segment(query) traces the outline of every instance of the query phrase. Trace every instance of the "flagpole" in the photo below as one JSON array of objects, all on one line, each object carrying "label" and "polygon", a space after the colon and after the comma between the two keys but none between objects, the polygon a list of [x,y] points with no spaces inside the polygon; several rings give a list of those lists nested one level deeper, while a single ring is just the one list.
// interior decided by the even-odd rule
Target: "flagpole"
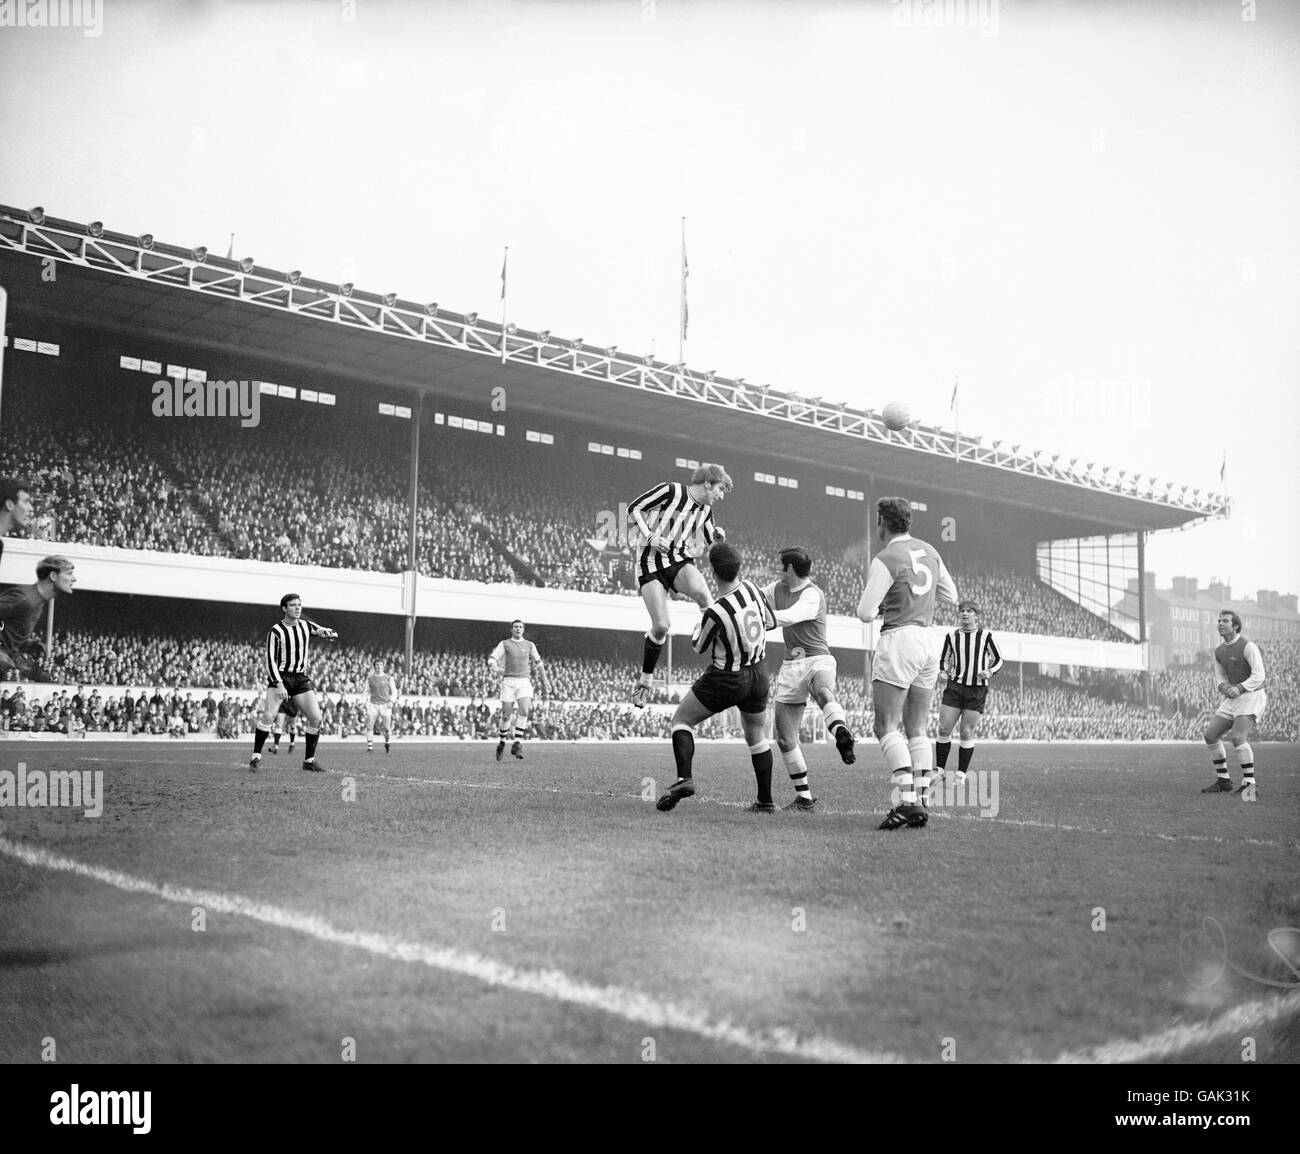
[{"label": "flagpole", "polygon": [[501,289],[502,311],[501,358],[503,365],[507,359],[507,278],[509,245],[504,247],[503,263],[501,277],[502,285]]},{"label": "flagpole", "polygon": [[955,374],[952,401],[952,405],[955,414],[954,425],[955,460],[959,461],[961,457],[960,436],[960,412],[958,379]]},{"label": "flagpole", "polygon": [[1221,476],[1222,494],[1224,505],[1224,516],[1228,517],[1228,492],[1226,480],[1226,448],[1223,453],[1221,468]]},{"label": "flagpole", "polygon": [[684,345],[686,338],[687,318],[686,280],[688,273],[687,266],[685,224],[686,219],[684,215],[681,219],[681,282],[679,324],[679,355],[677,360],[679,365],[684,364]]}]

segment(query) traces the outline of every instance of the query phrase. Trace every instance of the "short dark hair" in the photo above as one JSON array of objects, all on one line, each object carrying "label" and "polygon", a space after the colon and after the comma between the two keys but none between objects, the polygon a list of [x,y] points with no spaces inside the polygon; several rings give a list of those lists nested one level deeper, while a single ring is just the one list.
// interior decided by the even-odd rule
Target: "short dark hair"
[{"label": "short dark hair", "polygon": [[709,562],[716,576],[720,581],[729,582],[736,580],[740,570],[742,559],[740,553],[733,547],[725,543],[713,544],[709,552]]},{"label": "short dark hair", "polygon": [[958,607],[959,612],[968,609],[978,615],[980,612],[979,608],[975,601],[968,599],[964,599],[959,602]]},{"label": "short dark hair", "polygon": [[44,558],[36,567],[36,573],[38,581],[47,579],[51,573],[75,568],[75,564],[63,555],[51,555]]},{"label": "short dark hair", "polygon": [[515,624],[525,624],[522,619],[514,619],[511,623],[511,628]]},{"label": "short dark hair", "polygon": [[4,505],[10,501],[17,503],[22,492],[32,493],[32,486],[26,479],[10,476],[0,477],[0,510],[3,510]]},{"label": "short dark hair", "polygon": [[807,577],[811,569],[812,560],[807,551],[800,547],[788,547],[780,550],[779,557],[783,568],[787,565],[791,566],[798,577]]},{"label": "short dark hair", "polygon": [[912,517],[912,512],[910,504],[905,498],[897,497],[884,497],[877,502],[878,518],[882,520],[889,531],[896,534],[907,532],[910,528]]},{"label": "short dark hair", "polygon": [[1236,612],[1229,610],[1221,610],[1218,615],[1219,617],[1226,616],[1231,619],[1235,632],[1240,633],[1242,630],[1242,622],[1240,617]]},{"label": "short dark hair", "polygon": [[300,595],[296,593],[286,593],[280,600],[280,605],[281,609],[285,608],[289,602],[295,599],[301,601],[302,599]]},{"label": "short dark hair", "polygon": [[386,665],[387,663],[385,658],[381,657],[377,657],[372,660],[372,665]]}]

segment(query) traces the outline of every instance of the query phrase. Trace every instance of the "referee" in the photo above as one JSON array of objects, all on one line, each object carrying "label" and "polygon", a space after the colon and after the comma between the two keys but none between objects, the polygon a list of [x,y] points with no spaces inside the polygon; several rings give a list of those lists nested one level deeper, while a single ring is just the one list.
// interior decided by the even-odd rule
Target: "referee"
[{"label": "referee", "polygon": [[952,732],[960,720],[959,764],[955,779],[959,784],[963,782],[974,752],[975,739],[985,708],[990,676],[1003,668],[1003,660],[991,632],[979,625],[979,609],[973,600],[963,600],[958,605],[960,626],[946,636],[939,665],[949,678],[942,697],[939,718],[939,733],[935,751],[935,760],[940,773],[944,772],[951,745]]},{"label": "referee", "polygon": [[282,597],[280,604],[284,617],[267,634],[265,650],[266,670],[268,679],[263,711],[256,725],[253,756],[250,761],[250,772],[259,770],[262,750],[282,701],[290,700],[304,719],[305,745],[304,771],[323,772],[323,767],[316,762],[315,755],[322,718],[313,685],[307,674],[309,639],[312,635],[331,640],[337,640],[338,633],[302,617],[302,598],[294,592]]}]

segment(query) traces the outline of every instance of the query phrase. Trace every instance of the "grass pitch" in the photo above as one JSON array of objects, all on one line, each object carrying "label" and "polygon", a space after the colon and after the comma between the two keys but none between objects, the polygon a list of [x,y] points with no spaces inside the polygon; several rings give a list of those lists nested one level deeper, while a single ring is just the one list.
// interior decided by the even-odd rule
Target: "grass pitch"
[{"label": "grass pitch", "polygon": [[[526,760],[494,761],[494,743],[402,744],[367,755],[359,742],[322,741],[323,775],[300,772],[301,752],[264,757],[262,773],[248,774],[248,744],[9,742],[0,745],[0,770],[102,770],[105,811],[96,819],[62,808],[0,808],[0,1062],[37,1062],[51,1037],[60,1062],[338,1062],[349,1046],[361,1062],[673,1062],[859,1060],[994,1062],[1029,1060],[1240,1061],[1243,1033],[1254,1038],[1260,1063],[1300,1059],[1300,931],[1269,933],[1300,924],[1300,757],[1295,746],[1259,745],[1260,802],[1198,792],[1212,777],[1200,746],[979,746],[972,769],[999,773],[996,818],[971,807],[937,809],[925,830],[877,831],[890,792],[876,744],[860,742],[858,764],[845,768],[826,745],[806,749],[819,813],[748,814],[754,783],[743,744],[700,745],[695,764],[700,794],[662,815],[652,802],[674,777],[668,744],[528,744]],[[778,805],[793,798],[778,757],[774,778]],[[1242,1006],[1246,1027],[1225,1026]]]}]

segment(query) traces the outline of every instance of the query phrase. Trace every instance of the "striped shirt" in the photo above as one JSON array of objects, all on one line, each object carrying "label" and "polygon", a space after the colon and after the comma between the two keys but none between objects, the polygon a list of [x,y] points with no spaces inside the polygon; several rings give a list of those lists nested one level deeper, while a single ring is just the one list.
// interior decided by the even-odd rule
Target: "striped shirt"
[{"label": "striped shirt", "polygon": [[[674,564],[692,560],[697,538],[702,535],[706,546],[712,544],[715,538],[712,508],[698,502],[690,496],[688,483],[665,482],[638,496],[628,507],[629,518],[638,526],[645,539],[639,554],[639,571],[642,579],[659,574]],[[656,534],[668,544],[667,552],[655,549],[648,544],[649,538]]]},{"label": "striped shirt", "polygon": [[773,627],[773,613],[761,590],[750,580],[742,580],[736,588],[715,600],[704,612],[700,624],[691,638],[695,652],[709,655],[715,668],[729,672],[737,672],[745,667],[761,663],[765,656],[766,630]]},{"label": "striped shirt", "polygon": [[307,674],[309,636],[330,631],[305,617],[291,623],[279,622],[268,631],[266,642],[266,664],[270,685],[278,684],[282,673]]},{"label": "striped shirt", "polygon": [[998,672],[1003,666],[1003,660],[997,647],[991,631],[981,628],[969,631],[958,628],[949,633],[945,638],[940,664],[942,668],[950,672],[950,683],[971,686],[980,685],[980,674],[990,675]]}]

